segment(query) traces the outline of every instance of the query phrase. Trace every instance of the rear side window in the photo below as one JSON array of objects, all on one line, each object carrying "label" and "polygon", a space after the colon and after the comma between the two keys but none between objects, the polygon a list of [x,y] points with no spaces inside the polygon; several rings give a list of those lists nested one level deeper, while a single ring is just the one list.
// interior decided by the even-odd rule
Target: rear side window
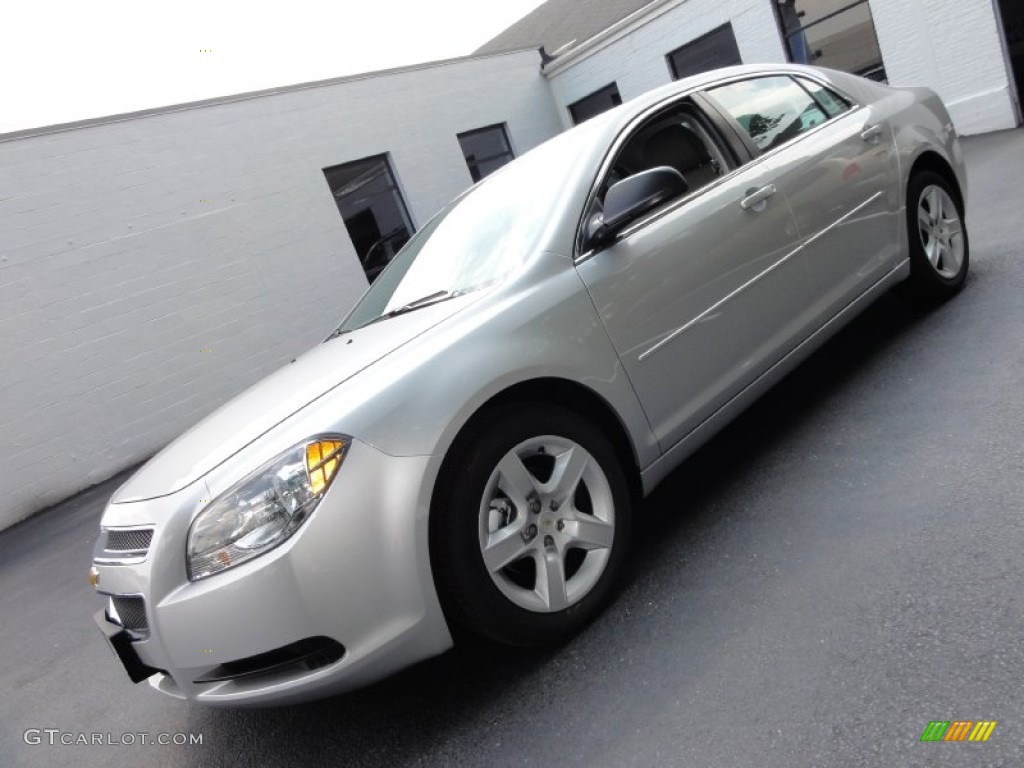
[{"label": "rear side window", "polygon": [[835,117],[849,110],[851,105],[843,98],[830,89],[814,81],[799,76],[798,80],[808,91],[814,98],[830,118]]},{"label": "rear side window", "polygon": [[710,90],[709,94],[743,129],[761,152],[767,152],[808,131],[827,120],[829,116],[807,91],[787,76],[771,76],[736,82]]}]

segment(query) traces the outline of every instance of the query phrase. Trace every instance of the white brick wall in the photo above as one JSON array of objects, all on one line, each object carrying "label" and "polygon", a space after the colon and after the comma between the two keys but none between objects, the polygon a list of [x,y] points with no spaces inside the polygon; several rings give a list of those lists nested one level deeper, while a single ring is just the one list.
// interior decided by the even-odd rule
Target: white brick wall
[{"label": "white brick wall", "polygon": [[502,121],[521,153],[559,131],[561,125],[533,50],[461,61],[29,137],[0,138],[0,528],[149,456],[191,424],[252,383],[324,337],[367,286],[322,172],[323,167],[388,151],[414,221],[418,226],[471,183],[455,134]]},{"label": "white brick wall", "polygon": [[[970,134],[1015,127],[1016,120],[1003,53],[998,35],[992,0],[871,0],[870,4],[889,82],[895,85],[925,85],[937,90],[946,102],[961,134]],[[620,32],[547,70],[564,126],[572,125],[566,106],[615,80],[624,101],[672,80],[665,54],[731,20],[744,64],[786,60],[771,0],[675,0],[659,7]]]},{"label": "white brick wall", "polygon": [[925,85],[937,91],[945,102],[959,132],[966,135],[1016,127],[1017,122],[1003,50],[994,13],[993,0],[870,0],[880,46],[889,81],[897,85]]}]

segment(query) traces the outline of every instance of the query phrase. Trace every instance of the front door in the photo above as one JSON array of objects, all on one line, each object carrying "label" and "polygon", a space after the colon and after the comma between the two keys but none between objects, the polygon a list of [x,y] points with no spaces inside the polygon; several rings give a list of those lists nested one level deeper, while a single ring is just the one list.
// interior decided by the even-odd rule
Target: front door
[{"label": "front door", "polygon": [[[616,243],[583,259],[578,268],[664,451],[673,446],[803,339],[802,307],[809,301],[810,289],[804,264],[798,253],[798,233],[783,193],[773,193],[773,170],[757,161],[739,167],[718,156],[712,146],[708,162],[680,169],[691,184],[690,193],[626,230]],[[644,156],[628,143],[621,155],[627,159]],[[637,129],[638,141],[651,131],[643,126]],[[652,147],[668,130],[647,139]]]}]

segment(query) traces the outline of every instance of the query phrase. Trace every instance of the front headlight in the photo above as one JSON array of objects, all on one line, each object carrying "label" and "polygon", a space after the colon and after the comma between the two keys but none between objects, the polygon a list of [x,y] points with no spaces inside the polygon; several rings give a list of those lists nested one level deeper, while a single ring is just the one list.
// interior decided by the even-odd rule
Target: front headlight
[{"label": "front headlight", "polygon": [[188,576],[191,581],[199,580],[259,556],[287,540],[311,514],[331,483],[345,456],[351,441],[342,435],[314,439],[296,446],[259,468],[212,501],[193,521],[189,531],[186,558]]}]

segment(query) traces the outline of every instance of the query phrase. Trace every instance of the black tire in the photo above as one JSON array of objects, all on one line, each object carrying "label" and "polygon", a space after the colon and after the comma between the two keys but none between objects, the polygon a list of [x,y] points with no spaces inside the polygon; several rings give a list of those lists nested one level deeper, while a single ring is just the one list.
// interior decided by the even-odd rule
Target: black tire
[{"label": "black tire", "polygon": [[[619,460],[605,435],[573,410],[542,404],[517,404],[495,408],[476,417],[467,435],[460,438],[446,459],[433,499],[430,522],[430,547],[432,567],[441,604],[454,631],[465,630],[477,636],[516,646],[539,646],[563,641],[591,621],[611,598],[628,556],[631,530],[631,494]],[[563,542],[563,526],[551,519],[563,513],[571,516],[588,503],[590,490],[573,492],[573,503],[554,513],[550,501],[538,502],[541,517],[535,517],[534,508],[505,510],[518,523],[520,514],[537,523],[533,546],[543,549],[492,575],[484,563],[484,539],[493,511],[484,516],[484,494],[504,494],[492,481],[500,462],[515,449],[542,436],[555,436],[582,447],[589,455],[587,472],[576,487],[588,487],[587,475],[599,469],[608,484],[597,481],[593,510],[607,509],[609,497],[613,508],[614,531],[611,546],[573,556],[566,549],[560,572],[567,585],[584,571],[582,563],[573,570],[570,559],[585,561],[595,554],[587,573],[594,574],[603,562],[603,571],[581,580],[584,585],[596,577],[596,582],[567,607],[555,611],[549,603],[546,612],[521,606],[499,588],[498,581],[514,593],[519,585],[524,596],[530,587],[529,574],[510,573],[511,568],[534,569],[533,578],[540,579],[536,558],[554,552],[554,538],[543,533],[558,530],[558,541]],[[557,462],[540,448],[535,456],[527,456],[524,462]],[[509,498],[486,503],[492,511],[495,503],[517,507]],[[528,530],[519,534],[525,543]],[[514,575],[522,584],[510,582]],[[513,528],[498,528],[498,534]]]},{"label": "black tire", "polygon": [[[962,290],[969,268],[969,242],[963,203],[958,190],[944,177],[932,171],[920,171],[913,176],[908,185],[906,212],[907,228],[911,274],[906,283],[906,290],[914,299],[933,304],[947,300]],[[947,243],[945,238],[939,238],[920,219],[922,206],[929,207],[924,197],[935,188],[945,193],[945,207],[951,203],[956,213],[961,235]],[[942,245],[940,251],[955,256],[953,247],[962,248],[962,257],[950,260],[938,255],[935,261],[929,258],[929,252],[934,253],[934,243]],[[944,208],[939,211],[945,213]]]}]

